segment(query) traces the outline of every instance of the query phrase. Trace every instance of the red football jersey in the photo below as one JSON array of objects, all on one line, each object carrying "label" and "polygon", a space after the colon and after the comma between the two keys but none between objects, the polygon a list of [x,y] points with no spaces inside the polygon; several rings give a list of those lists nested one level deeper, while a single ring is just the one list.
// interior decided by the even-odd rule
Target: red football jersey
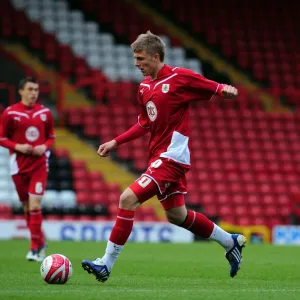
[{"label": "red football jersey", "polygon": [[181,68],[164,65],[164,66],[159,72],[157,77],[154,81],[149,77],[145,78],[140,85],[138,91],[138,100],[141,106],[141,112],[138,118],[139,125],[145,128],[149,128],[151,135],[149,144],[150,156],[150,162],[160,157],[168,158],[187,166],[190,166],[190,151],[188,146],[190,133],[189,116],[189,103],[194,100],[210,100],[216,94],[221,94],[221,90],[223,85],[207,79],[201,75],[190,70]]},{"label": "red football jersey", "polygon": [[36,103],[33,107],[28,107],[20,102],[7,108],[2,114],[0,130],[0,145],[10,149],[10,157],[11,175],[21,173],[30,172],[44,164],[46,169],[48,166],[48,158],[51,153],[47,150],[43,156],[36,156],[23,154],[14,150],[16,144],[31,144],[33,147],[39,145],[46,144],[47,148],[51,147],[52,142],[55,137],[54,130],[53,118],[50,110],[42,105]]}]

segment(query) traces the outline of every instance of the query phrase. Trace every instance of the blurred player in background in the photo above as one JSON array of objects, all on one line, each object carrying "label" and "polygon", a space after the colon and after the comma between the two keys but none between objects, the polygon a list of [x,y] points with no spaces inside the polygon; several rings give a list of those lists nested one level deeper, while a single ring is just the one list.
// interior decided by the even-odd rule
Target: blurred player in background
[{"label": "blurred player in background", "polygon": [[45,257],[46,244],[42,230],[42,223],[41,200],[44,194],[47,182],[49,150],[55,138],[54,133],[53,117],[50,110],[42,105],[36,103],[39,93],[39,85],[35,78],[28,77],[21,80],[19,84],[19,92],[21,96],[21,101],[9,107],[4,111],[1,119],[0,132],[0,145],[10,150],[10,170],[19,198],[23,205],[25,215],[31,238],[30,249],[26,257],[29,261],[42,261]]},{"label": "blurred player in background", "polygon": [[147,133],[151,134],[149,145],[149,161],[148,168],[145,173],[124,191],[120,197],[118,214],[108,242],[105,255],[93,261],[83,260],[82,265],[85,270],[95,275],[97,280],[103,282],[107,280],[114,264],[129,236],[132,230],[136,208],[156,194],[164,209],[168,221],[184,228],[199,236],[216,241],[223,246],[226,252],[226,257],[230,264],[230,276],[234,277],[237,273],[241,264],[242,249],[247,241],[243,235],[227,233],[202,214],[194,211],[187,210],[183,195],[187,193],[185,173],[190,169],[190,153],[188,144],[190,132],[189,117],[189,103],[194,100],[211,100],[215,94],[229,99],[236,97],[238,93],[237,89],[231,85],[220,84],[205,78],[201,75],[187,69],[169,66],[164,64],[165,46],[160,38],[149,31],[145,34],[141,34],[131,46],[134,54],[135,66],[140,69],[145,78],[139,86],[137,96],[141,111],[138,117],[138,122],[126,132],[114,139],[101,145],[98,150],[98,154],[102,157],[108,156],[110,152],[122,144],[143,136]]}]

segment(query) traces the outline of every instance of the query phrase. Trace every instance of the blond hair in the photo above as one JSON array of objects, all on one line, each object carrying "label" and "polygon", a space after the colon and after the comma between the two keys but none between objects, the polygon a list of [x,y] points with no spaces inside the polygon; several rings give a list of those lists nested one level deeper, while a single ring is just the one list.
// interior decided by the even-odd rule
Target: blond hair
[{"label": "blond hair", "polygon": [[139,53],[145,50],[147,54],[153,55],[157,53],[159,54],[161,62],[165,61],[164,60],[165,54],[165,45],[163,41],[156,35],[152,34],[149,30],[145,33],[144,34],[140,34],[137,38],[131,45],[131,47],[134,53]]}]

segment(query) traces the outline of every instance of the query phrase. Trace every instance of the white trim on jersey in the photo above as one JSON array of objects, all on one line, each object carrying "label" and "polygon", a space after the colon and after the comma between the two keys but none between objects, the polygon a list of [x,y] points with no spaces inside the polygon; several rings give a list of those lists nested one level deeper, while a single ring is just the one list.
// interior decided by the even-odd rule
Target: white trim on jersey
[{"label": "white trim on jersey", "polygon": [[219,83],[218,85],[215,92],[212,96],[209,101],[211,101],[216,94],[220,85]]},{"label": "white trim on jersey", "polygon": [[10,175],[13,175],[18,174],[19,170],[19,168],[17,162],[17,155],[18,154],[14,153],[12,155],[11,154],[9,159],[10,161]]},{"label": "white trim on jersey", "polygon": [[184,192],[177,191],[173,192],[167,195],[162,199],[158,200],[161,202],[165,200],[170,196],[174,194],[187,194],[187,192]]},{"label": "white trim on jersey", "polygon": [[34,113],[33,115],[33,119],[34,118],[38,115],[44,112],[50,111],[48,110],[50,109],[46,108],[44,109],[43,109]]},{"label": "white trim on jersey", "polygon": [[150,128],[150,126],[144,127],[146,126],[142,126],[139,121],[140,117],[139,115],[138,118],[138,123],[140,127],[145,128],[145,129]]},{"label": "white trim on jersey", "polygon": [[0,141],[4,140],[8,140],[8,138],[4,137],[6,138],[0,138]]},{"label": "white trim on jersey", "polygon": [[10,111],[9,110],[8,115],[12,115],[13,114],[23,116],[29,119],[29,115],[28,114],[16,111]]},{"label": "white trim on jersey", "polygon": [[175,67],[171,70],[174,71],[176,69],[180,68],[179,67]]},{"label": "white trim on jersey", "polygon": [[145,176],[153,180],[157,186],[160,193],[161,195],[162,193],[160,187],[157,181],[151,176],[147,174],[142,174],[140,177],[140,178],[144,176]]},{"label": "white trim on jersey", "polygon": [[189,138],[180,133],[176,131],[174,131],[172,137],[171,142],[168,148],[167,147],[167,151],[160,154],[160,157],[168,158],[173,160],[179,163],[187,165],[190,165],[190,152],[188,146],[188,144]]},{"label": "white trim on jersey", "polygon": [[163,80],[160,81],[155,84],[153,89],[155,89],[157,85],[161,84],[161,83],[166,81],[177,75],[178,75],[178,73],[174,73],[174,74],[168,77]]},{"label": "white trim on jersey", "polygon": [[150,91],[150,84],[148,84],[140,83],[140,85],[148,87]]}]

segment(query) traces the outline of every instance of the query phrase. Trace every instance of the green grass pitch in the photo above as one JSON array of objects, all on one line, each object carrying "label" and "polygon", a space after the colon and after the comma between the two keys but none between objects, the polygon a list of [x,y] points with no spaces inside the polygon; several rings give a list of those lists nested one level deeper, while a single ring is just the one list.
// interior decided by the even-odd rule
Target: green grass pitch
[{"label": "green grass pitch", "polygon": [[215,243],[173,244],[136,244],[130,243],[125,247],[114,268],[110,278],[106,283],[100,283],[92,276],[82,270],[81,265],[81,259],[93,259],[103,254],[106,243],[88,242],[50,242],[48,253],[58,253],[66,255],[71,261],[73,265],[73,276],[66,285],[49,285],[41,279],[39,268],[41,264],[25,261],[28,245],[28,241],[0,241],[0,299],[85,299],[182,299],[231,299],[251,300],[256,299],[278,299],[282,300],[295,299],[300,299],[300,249],[296,247],[289,247],[265,245],[248,245],[244,250],[244,259],[242,267],[237,276],[233,279],[229,277],[229,263],[225,260],[223,249]]}]

